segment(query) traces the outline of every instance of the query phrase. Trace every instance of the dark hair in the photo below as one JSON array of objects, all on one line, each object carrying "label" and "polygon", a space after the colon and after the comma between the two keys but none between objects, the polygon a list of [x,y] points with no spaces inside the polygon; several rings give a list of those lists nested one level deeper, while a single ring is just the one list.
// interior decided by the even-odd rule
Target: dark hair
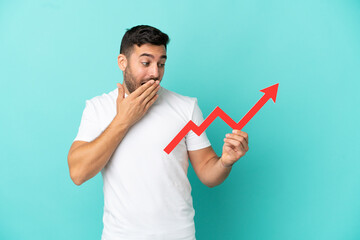
[{"label": "dark hair", "polygon": [[142,45],[148,43],[160,46],[160,45],[164,45],[166,50],[169,39],[168,35],[162,32],[158,29],[147,25],[139,25],[127,30],[122,39],[121,45],[120,48],[120,54],[124,54],[125,56],[129,57],[133,49],[133,45],[135,44],[140,47]]}]

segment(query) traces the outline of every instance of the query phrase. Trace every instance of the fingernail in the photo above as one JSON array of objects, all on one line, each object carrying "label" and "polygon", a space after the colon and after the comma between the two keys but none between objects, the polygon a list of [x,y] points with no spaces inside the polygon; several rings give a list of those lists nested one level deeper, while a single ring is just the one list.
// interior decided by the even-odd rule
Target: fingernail
[{"label": "fingernail", "polygon": [[148,81],[152,84],[154,83],[154,80],[152,80]]},{"label": "fingernail", "polygon": [[231,134],[226,134],[226,137],[229,137],[230,135]]}]

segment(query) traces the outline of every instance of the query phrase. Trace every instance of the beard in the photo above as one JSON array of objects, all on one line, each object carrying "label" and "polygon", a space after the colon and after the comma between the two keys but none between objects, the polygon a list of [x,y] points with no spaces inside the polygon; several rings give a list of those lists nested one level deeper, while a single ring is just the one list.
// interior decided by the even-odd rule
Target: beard
[{"label": "beard", "polygon": [[150,80],[154,80],[155,81],[160,79],[158,78],[145,79],[138,84],[137,83],[136,79],[133,76],[131,72],[130,66],[128,65],[125,70],[124,73],[124,81],[129,92],[129,94],[130,94],[136,90],[139,87],[143,84]]},{"label": "beard", "polygon": [[137,89],[136,85],[136,81],[133,77],[131,73],[130,67],[129,66],[125,69],[124,76],[124,81],[128,90],[130,94],[136,90]]}]

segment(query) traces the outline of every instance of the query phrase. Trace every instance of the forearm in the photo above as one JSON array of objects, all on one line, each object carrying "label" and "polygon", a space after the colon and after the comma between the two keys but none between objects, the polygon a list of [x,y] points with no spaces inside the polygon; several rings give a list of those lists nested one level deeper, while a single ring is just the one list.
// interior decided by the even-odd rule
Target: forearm
[{"label": "forearm", "polygon": [[79,185],[93,177],[105,167],[113,153],[124,137],[130,126],[116,116],[106,129],[94,140],[78,147],[74,150],[69,158],[70,171],[71,171],[75,183]]},{"label": "forearm", "polygon": [[222,183],[229,175],[232,167],[225,167],[221,162],[220,158],[217,156],[208,161],[206,165],[204,166],[202,170],[204,174],[204,182],[207,186],[212,187],[214,187]]}]

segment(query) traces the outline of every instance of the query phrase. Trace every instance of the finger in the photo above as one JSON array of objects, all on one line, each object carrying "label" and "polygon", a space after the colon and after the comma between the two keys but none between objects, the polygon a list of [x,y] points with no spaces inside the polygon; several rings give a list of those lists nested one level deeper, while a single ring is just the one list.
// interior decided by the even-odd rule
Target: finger
[{"label": "finger", "polygon": [[231,144],[227,142],[224,140],[225,143],[224,144],[225,149],[226,147],[232,149],[233,151],[235,147]]},{"label": "finger", "polygon": [[226,134],[226,137],[232,139],[239,141],[240,141],[243,145],[246,150],[248,147],[248,142],[247,142],[245,137],[240,135],[234,134]]},{"label": "finger", "polygon": [[138,98],[140,102],[144,102],[147,97],[153,92],[155,91],[155,94],[158,90],[159,85],[158,83],[160,82],[156,81],[155,82],[155,83],[144,91],[141,95],[138,96]]},{"label": "finger", "polygon": [[130,95],[135,98],[138,97],[145,91],[153,85],[155,81],[153,80],[151,80],[142,85],[138,88],[131,94]]},{"label": "finger", "polygon": [[236,150],[237,151],[245,151],[246,153],[246,147],[243,142],[239,141],[235,139],[225,138],[225,140],[224,141],[232,145]]},{"label": "finger", "polygon": [[153,104],[157,99],[159,95],[157,93],[151,100],[150,98],[150,102],[149,100],[145,106],[145,111],[146,111],[150,108],[151,104],[152,106]]},{"label": "finger", "polygon": [[227,138],[235,140],[241,142],[243,149],[245,149],[247,152],[249,149],[248,144],[243,136],[233,135],[235,134],[230,134],[229,138],[228,136]]},{"label": "finger", "polygon": [[118,92],[118,99],[123,99],[124,97],[124,88],[122,84],[118,83],[117,82]]},{"label": "finger", "polygon": [[[157,93],[160,88],[160,85],[157,85],[156,83],[148,89],[140,96],[138,97],[143,100],[141,101],[145,104],[153,98]],[[149,93],[148,95],[148,91],[152,91]],[[154,90],[153,88],[154,86]],[[158,86],[155,86],[156,85]]]},{"label": "finger", "polygon": [[247,133],[240,130],[237,130],[235,129],[231,132],[234,134],[236,134],[244,137],[247,143],[248,143],[248,134]]},{"label": "finger", "polygon": [[236,149],[233,150],[238,151],[242,151],[246,152],[245,149],[245,148],[242,143],[242,142],[237,140],[226,138],[224,140],[225,142],[230,144],[231,145]]},{"label": "finger", "polygon": [[228,153],[229,154],[233,155],[237,154],[235,150],[231,147],[232,146],[226,143],[224,145],[224,151],[225,149]]}]

